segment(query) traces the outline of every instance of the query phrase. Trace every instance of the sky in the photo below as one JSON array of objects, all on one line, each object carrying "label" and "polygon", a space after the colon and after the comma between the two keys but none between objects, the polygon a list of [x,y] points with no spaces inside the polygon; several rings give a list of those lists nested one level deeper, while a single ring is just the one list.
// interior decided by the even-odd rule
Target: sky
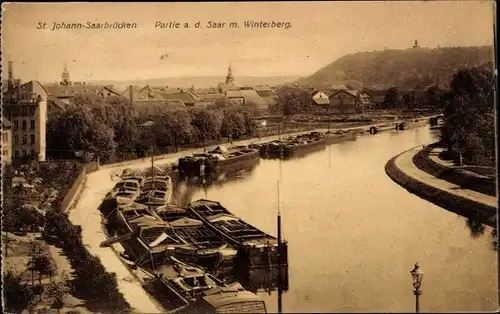
[{"label": "sky", "polygon": [[[346,54],[364,51],[410,48],[417,39],[421,47],[472,46],[493,45],[494,1],[432,1],[338,2],[331,2],[171,3],[2,3],[2,65],[5,70],[8,59],[14,61],[14,75],[24,80],[59,81],[66,62],[72,80],[118,80],[184,76],[222,76],[226,74],[228,64],[232,64],[234,76],[307,76]],[[136,29],[52,29],[54,23],[111,23],[116,22],[137,23]],[[290,22],[291,28],[244,28],[244,21]],[[157,22],[180,22],[180,29],[154,28]],[[225,28],[210,29],[205,26],[210,21],[227,23]],[[240,28],[228,28],[229,22],[237,22]],[[36,29],[40,22],[46,22],[46,29]],[[199,21],[203,27],[195,29],[194,24]],[[183,23],[189,23],[191,28],[183,28]]]}]

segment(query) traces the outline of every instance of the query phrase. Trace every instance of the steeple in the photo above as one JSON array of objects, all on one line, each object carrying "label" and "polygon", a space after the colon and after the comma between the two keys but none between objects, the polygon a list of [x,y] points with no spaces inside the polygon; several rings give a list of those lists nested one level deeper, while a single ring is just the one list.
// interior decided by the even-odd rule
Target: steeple
[{"label": "steeple", "polygon": [[418,40],[415,40],[413,48],[420,48],[419,43],[418,45]]},{"label": "steeple", "polygon": [[61,85],[70,85],[70,78],[69,73],[67,68],[67,64],[65,61],[64,69],[62,73],[61,81]]},{"label": "steeple", "polygon": [[234,78],[232,72],[232,68],[230,64],[228,68],[228,73],[226,77],[226,84],[229,85],[233,85],[234,83]]}]

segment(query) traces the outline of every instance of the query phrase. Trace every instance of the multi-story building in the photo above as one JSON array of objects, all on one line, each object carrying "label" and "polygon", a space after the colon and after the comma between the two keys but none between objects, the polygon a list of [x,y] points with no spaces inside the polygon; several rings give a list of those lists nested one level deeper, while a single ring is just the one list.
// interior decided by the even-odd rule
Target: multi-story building
[{"label": "multi-story building", "polygon": [[41,84],[37,81],[31,81],[22,85],[19,79],[14,79],[13,72],[13,63],[9,60],[8,75],[8,86],[3,98],[3,116],[7,118],[12,124],[12,144],[13,158],[15,159],[27,156],[35,157],[40,161],[45,161],[46,157],[46,132],[47,110],[47,93]]},{"label": "multi-story building", "polygon": [[2,118],[2,136],[1,134],[2,140],[1,148],[2,150],[2,165],[10,164],[12,160],[12,124],[8,120],[3,117]]}]

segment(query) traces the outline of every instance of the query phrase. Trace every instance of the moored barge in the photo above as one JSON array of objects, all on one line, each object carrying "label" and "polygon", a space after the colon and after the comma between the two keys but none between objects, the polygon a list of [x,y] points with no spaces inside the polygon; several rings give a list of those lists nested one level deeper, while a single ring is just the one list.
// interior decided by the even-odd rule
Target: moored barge
[{"label": "moored barge", "polygon": [[245,268],[274,266],[278,265],[287,267],[287,243],[283,241],[280,245],[280,257],[278,254],[278,242],[276,238],[268,234],[245,222],[241,219],[231,213],[218,202],[202,199],[189,204],[188,208],[194,216],[202,221],[213,230],[219,234],[231,245],[238,249],[238,255],[236,258],[238,263],[243,263]]},{"label": "moored barge", "polygon": [[215,149],[205,153],[199,153],[179,158],[177,167],[181,176],[201,176],[207,173],[218,173],[228,169],[243,168],[259,159],[259,154],[258,150],[244,146],[238,146],[233,148],[227,149],[219,146]]},{"label": "moored barge", "polygon": [[157,289],[163,292],[173,306],[175,313],[266,313],[266,307],[264,301],[255,294],[245,290],[238,284],[228,286],[213,276],[206,272],[201,268],[194,265],[182,262],[174,258],[170,258],[168,264],[161,266],[154,271],[155,282]]},{"label": "moored barge", "polygon": [[283,140],[277,140],[266,143],[260,145],[260,155],[264,158],[290,158],[302,155],[307,153],[325,148],[327,143],[326,138],[321,132],[312,132],[305,134],[299,135],[287,138]]}]

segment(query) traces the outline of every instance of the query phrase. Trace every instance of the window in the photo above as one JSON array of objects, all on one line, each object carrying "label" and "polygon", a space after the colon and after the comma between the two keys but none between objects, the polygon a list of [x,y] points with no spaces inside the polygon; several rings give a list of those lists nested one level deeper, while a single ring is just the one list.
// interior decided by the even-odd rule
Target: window
[{"label": "window", "polygon": [[24,119],[22,122],[22,129],[25,130],[27,129],[27,123]]},{"label": "window", "polygon": [[14,135],[14,143],[17,144],[18,144],[19,141],[18,136],[19,135]]},{"label": "window", "polygon": [[31,152],[31,156],[35,156],[36,154],[35,150],[33,149],[32,148],[30,154]]},{"label": "window", "polygon": [[28,156],[28,154],[27,150],[23,150],[23,156]]},{"label": "window", "polygon": [[34,115],[35,113],[35,107],[32,107],[31,110],[31,115]]},{"label": "window", "polygon": [[27,144],[27,135],[23,135],[23,142],[21,143],[26,144]]},{"label": "window", "polygon": [[35,135],[31,134],[33,135],[30,135],[30,139],[32,145],[33,144],[35,143]]},{"label": "window", "polygon": [[15,150],[15,155],[16,159],[18,157],[20,157],[20,152],[17,150]]},{"label": "window", "polygon": [[30,123],[30,129],[33,130],[35,129],[35,120],[31,120]]},{"label": "window", "polygon": [[14,130],[17,130],[19,127],[19,121],[14,121]]}]

